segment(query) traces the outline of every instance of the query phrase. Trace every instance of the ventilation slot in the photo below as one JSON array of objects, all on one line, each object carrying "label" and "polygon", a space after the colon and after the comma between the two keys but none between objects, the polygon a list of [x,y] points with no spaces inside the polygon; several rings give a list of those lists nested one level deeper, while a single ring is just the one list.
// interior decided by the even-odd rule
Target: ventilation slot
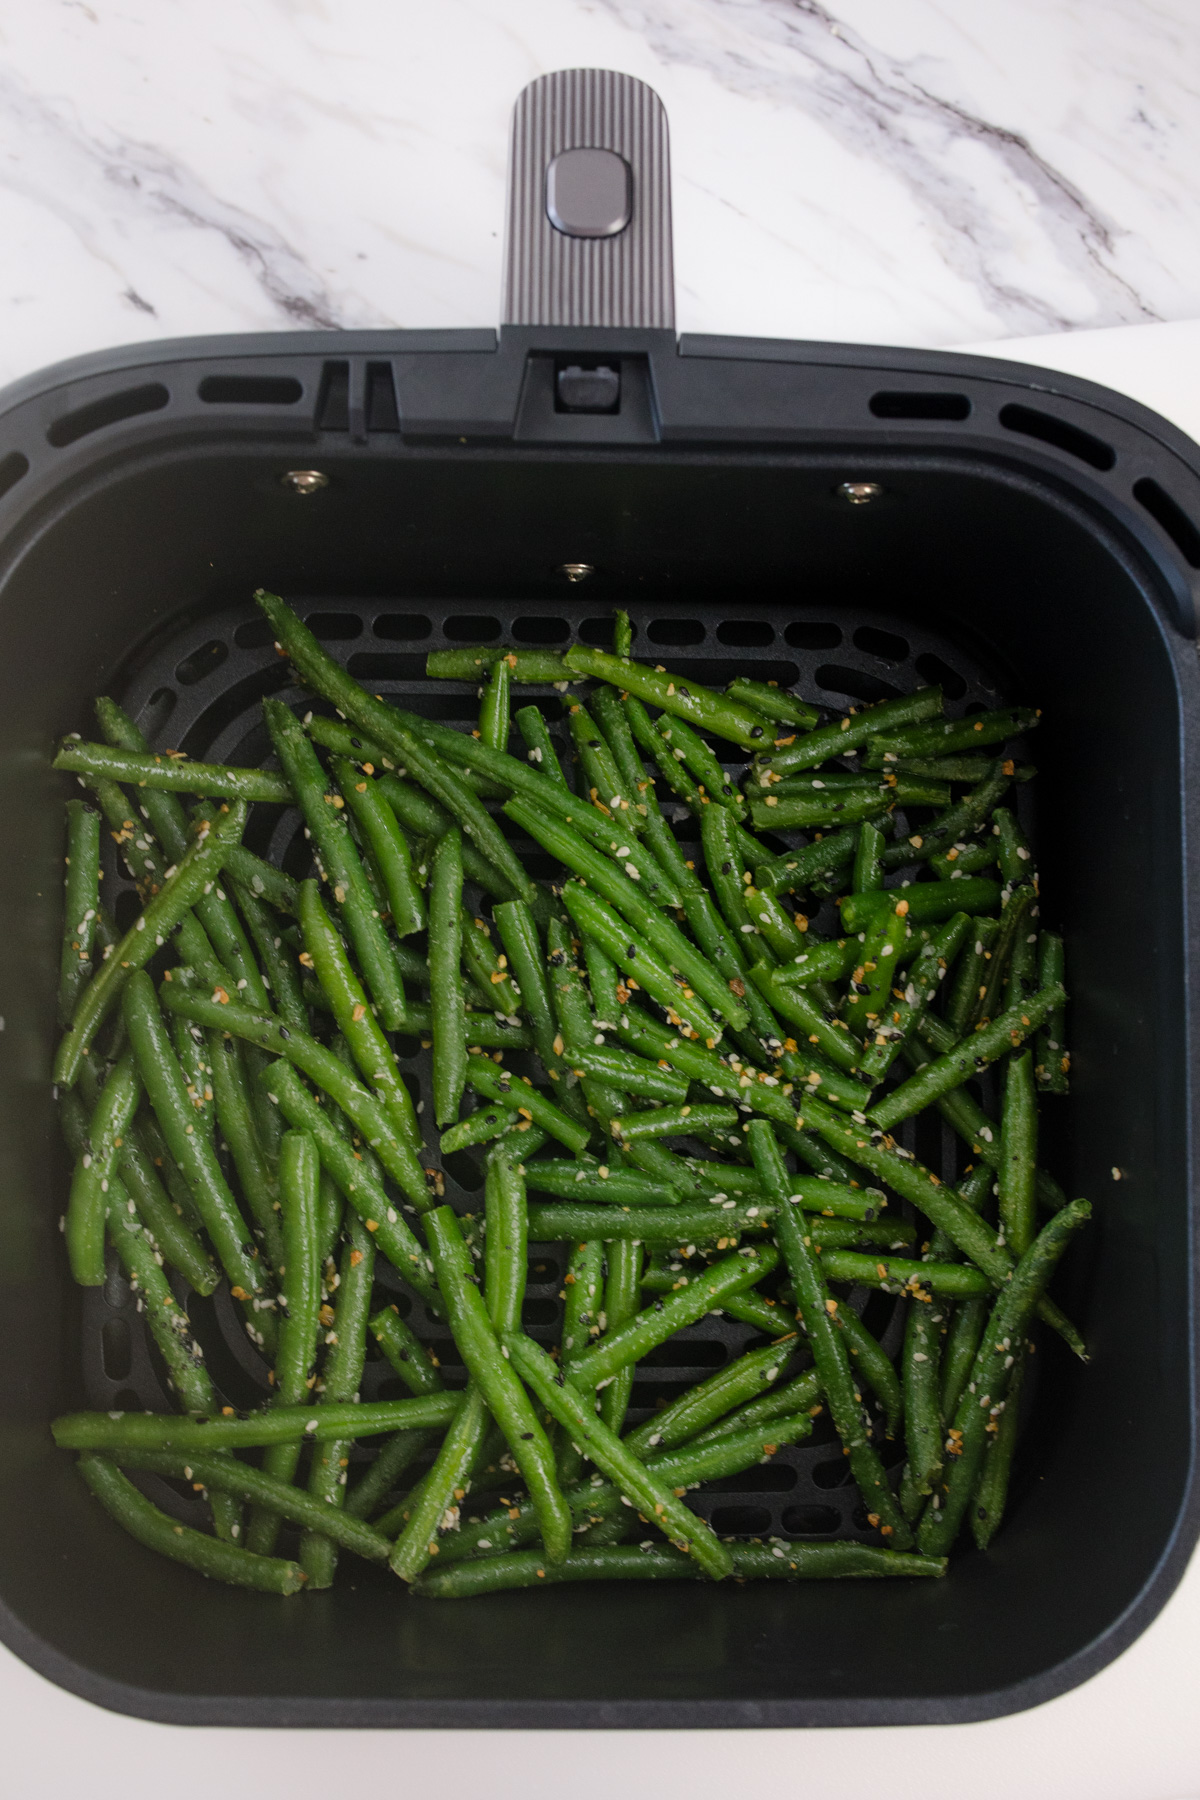
[{"label": "ventilation slot", "polygon": [[493,640],[499,636],[501,628],[499,621],[492,617],[471,615],[455,615],[446,619],[444,629],[447,638],[460,643],[483,643]]},{"label": "ventilation slot", "polygon": [[317,408],[316,424],[318,430],[343,432],[349,430],[349,362],[335,359],[324,364]]},{"label": "ventilation slot", "polygon": [[1017,404],[1008,404],[999,413],[999,422],[1006,429],[1051,445],[1101,471],[1111,470],[1117,460],[1114,450],[1100,439],[1059,417]]},{"label": "ventilation slot", "polygon": [[614,622],[611,614],[604,617],[584,620],[577,626],[577,638],[581,643],[611,651],[613,647]]},{"label": "ventilation slot", "polygon": [[384,614],[375,619],[374,631],[377,638],[395,641],[414,641],[428,638],[432,629],[431,620],[425,615],[401,614]]},{"label": "ventilation slot", "polygon": [[234,632],[234,642],[239,648],[250,649],[264,648],[274,640],[274,631],[269,621],[263,617],[259,616],[239,625]]},{"label": "ventilation slot", "polygon": [[323,612],[308,614],[304,622],[317,638],[326,641],[355,639],[363,633],[363,620],[355,614],[344,612]]},{"label": "ventilation slot", "polygon": [[844,638],[841,629],[833,624],[821,621],[793,621],[785,630],[785,640],[790,646],[806,649],[827,649],[839,646]]},{"label": "ventilation slot", "polygon": [[852,635],[855,646],[879,658],[896,663],[905,661],[910,653],[910,647],[905,639],[876,627],[862,626]]},{"label": "ventilation slot", "polygon": [[161,687],[151,696],[142,714],[140,723],[144,736],[152,744],[158,741],[161,734],[174,711],[176,704],[176,695],[170,687]]},{"label": "ventilation slot", "polygon": [[966,396],[952,393],[882,392],[872,396],[869,402],[870,411],[876,417],[890,419],[961,421],[971,416],[971,403]]},{"label": "ventilation slot", "polygon": [[[362,652],[351,657],[348,666],[350,674],[359,681],[390,681],[414,679],[425,674],[425,657],[423,653],[406,654],[400,653],[378,653]],[[430,716],[443,716],[436,712],[434,703],[440,696],[430,696],[430,704],[422,709]],[[461,700],[454,700],[455,707],[461,706]],[[456,711],[451,716],[457,718],[463,715]]]},{"label": "ventilation slot", "polygon": [[647,627],[649,639],[655,643],[670,645],[689,645],[702,642],[706,635],[703,623],[684,617],[653,620]]},{"label": "ventilation slot", "polygon": [[1137,500],[1168,536],[1192,567],[1200,568],[1200,531],[1178,504],[1157,482],[1150,478],[1143,478],[1134,485],[1133,492]]},{"label": "ventilation slot", "polygon": [[28,458],[16,451],[0,458],[0,499],[28,472],[29,466]]},{"label": "ventilation slot", "polygon": [[530,616],[516,619],[512,627],[512,636],[519,642],[541,645],[551,645],[565,641],[569,636],[569,626],[565,620],[551,616]]},{"label": "ventilation slot", "polygon": [[865,671],[834,665],[824,665],[816,671],[816,683],[824,690],[849,697],[869,704],[900,697],[901,690],[892,684]]},{"label": "ventilation slot", "polygon": [[766,622],[749,619],[733,619],[724,621],[718,625],[716,633],[718,641],[726,645],[738,647],[763,647],[774,643],[775,629]]},{"label": "ventilation slot", "polygon": [[746,1535],[762,1536],[771,1530],[771,1513],[765,1507],[728,1505],[714,1510],[710,1517],[711,1528],[719,1535],[741,1536]]},{"label": "ventilation slot", "polygon": [[199,399],[207,404],[250,405],[294,405],[303,397],[302,383],[294,377],[257,375],[214,375],[203,378],[199,386]]},{"label": "ventilation slot", "polygon": [[177,681],[184,686],[193,686],[215,671],[228,657],[228,646],[220,640],[212,640],[194,651],[177,666],[175,673]]},{"label": "ventilation slot", "polygon": [[392,365],[385,362],[370,362],[366,369],[366,424],[369,432],[398,432],[401,428]]},{"label": "ventilation slot", "polygon": [[781,1522],[784,1532],[789,1536],[807,1536],[828,1534],[836,1531],[841,1522],[840,1514],[835,1508],[817,1505],[789,1507],[784,1513]]},{"label": "ventilation slot", "polygon": [[108,395],[61,417],[50,426],[47,432],[48,443],[57,448],[65,447],[98,430],[140,415],[160,410],[170,402],[169,391],[160,383],[152,383]]},{"label": "ventilation slot", "polygon": [[110,1318],[105,1321],[102,1330],[102,1359],[106,1375],[115,1383],[128,1380],[132,1365],[132,1351],[129,1325],[124,1318]]}]

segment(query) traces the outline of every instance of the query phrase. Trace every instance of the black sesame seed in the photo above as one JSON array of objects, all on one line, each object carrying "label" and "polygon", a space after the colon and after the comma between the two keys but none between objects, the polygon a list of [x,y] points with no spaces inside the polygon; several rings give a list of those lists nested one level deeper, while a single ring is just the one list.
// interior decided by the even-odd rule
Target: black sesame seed
[{"label": "black sesame seed", "polygon": [[290,1038],[291,1034],[290,1030],[285,1026],[281,1025],[279,1028],[279,1034],[281,1038],[288,1039]]},{"label": "black sesame seed", "polygon": [[750,729],[749,735],[753,738],[761,738],[763,735],[763,728],[756,726]]}]

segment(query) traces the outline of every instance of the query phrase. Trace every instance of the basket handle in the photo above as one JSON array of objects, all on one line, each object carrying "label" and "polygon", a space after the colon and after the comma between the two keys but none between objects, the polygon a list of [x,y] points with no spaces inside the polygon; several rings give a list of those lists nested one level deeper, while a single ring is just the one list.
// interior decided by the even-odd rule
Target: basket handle
[{"label": "basket handle", "polygon": [[515,103],[511,130],[502,322],[507,325],[675,329],[668,129],[665,110],[654,90],[636,78],[609,70],[576,69],[553,72],[527,85]]}]

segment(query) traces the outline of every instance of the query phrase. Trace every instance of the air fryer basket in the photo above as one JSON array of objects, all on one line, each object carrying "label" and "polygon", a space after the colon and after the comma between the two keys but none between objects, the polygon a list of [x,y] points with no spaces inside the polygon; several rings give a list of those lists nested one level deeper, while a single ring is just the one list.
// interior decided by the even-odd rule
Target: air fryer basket
[{"label": "air fryer basket", "polygon": [[[1195,914],[1186,850],[1196,807],[1197,673],[1192,600],[1200,557],[1200,455],[1164,422],[1108,392],[1029,369],[946,355],[674,336],[667,315],[556,323],[559,301],[606,295],[594,268],[509,283],[511,323],[502,332],[319,334],[146,346],[49,370],[0,401],[0,776],[12,851],[0,867],[0,1277],[1,1281],[0,1635],[32,1664],[66,1687],[119,1710],[180,1722],[330,1725],[778,1725],[962,1720],[1007,1712],[1063,1691],[1109,1661],[1163,1605],[1193,1545],[1192,1086]],[[1084,1368],[1046,1341],[1008,1522],[987,1555],[961,1550],[945,1582],[566,1589],[424,1605],[374,1569],[345,1566],[338,1588],[289,1602],[223,1590],[153,1558],[111,1526],[48,1440],[48,1419],[71,1405],[167,1404],[124,1279],[81,1297],[68,1280],[57,1227],[67,1183],[47,1080],[54,1042],[62,788],[47,766],[57,733],[90,729],[90,696],[116,692],[160,743],[244,761],[260,753],[259,697],[301,700],[248,600],[260,583],[288,594],[334,653],[375,690],[453,720],[472,716],[472,688],[420,682],[427,650],[467,642],[607,641],[613,605],[629,606],[640,653],[713,683],[742,672],[779,679],[834,708],[941,680],[953,711],[1014,697],[1041,705],[1037,832],[1046,914],[1067,933],[1074,1069],[1070,1099],[1046,1102],[1048,1158],[1069,1192],[1091,1196],[1097,1220],[1064,1269],[1059,1296],[1086,1331],[1093,1360]],[[864,1535],[839,1457],[817,1440],[701,1501],[726,1531]],[[602,78],[593,116],[583,72],[521,113],[545,156],[599,122],[636,171],[650,143],[661,212],[666,170],[650,103]],[[634,1389],[636,1407],[715,1367],[750,1334],[714,1319],[675,1338]],[[264,1371],[218,1294],[205,1321],[217,1383],[241,1403],[261,1393]],[[558,1314],[562,1251],[533,1246],[527,1324],[550,1339]],[[565,369],[613,370],[620,399],[604,414],[562,410]],[[257,847],[302,858],[295,817],[259,810]],[[446,1169],[453,1204],[477,1205],[478,1167],[468,1155]],[[895,1331],[887,1300],[860,1294],[874,1328]],[[441,1335],[400,1282],[384,1274],[420,1329]],[[949,1143],[922,1140],[919,1153],[951,1174]],[[424,1052],[409,1044],[404,1069],[427,1092]]]}]

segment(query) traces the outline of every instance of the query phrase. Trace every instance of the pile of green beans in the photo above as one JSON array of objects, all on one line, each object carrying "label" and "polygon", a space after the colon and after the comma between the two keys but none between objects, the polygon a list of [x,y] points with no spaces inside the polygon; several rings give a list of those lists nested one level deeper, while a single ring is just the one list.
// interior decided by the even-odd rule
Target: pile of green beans
[{"label": "pile of green beans", "polygon": [[[210,1578],[283,1595],[332,1584],[344,1551],[434,1600],[576,1581],[941,1575],[966,1530],[984,1551],[1002,1522],[1018,1439],[1017,1395],[1045,1327],[1085,1357],[1084,1340],[1045,1289],[1088,1211],[1039,1162],[1039,1106],[1068,1092],[1064,944],[1042,921],[1039,876],[1013,800],[1033,772],[1015,750],[1040,715],[1017,707],[947,719],[937,687],[833,718],[793,693],[738,675],[723,694],[632,658],[629,618],[616,614],[613,649],[435,651],[427,675],[479,685],[478,729],[463,732],[396,709],[355,682],[278,596],[255,596],[312,709],[263,702],[274,768],[230,768],[154,747],[111,699],[97,701],[98,741],[65,740],[54,765],[84,788],[68,800],[56,1087],[73,1168],[62,1223],[71,1274],[86,1287],[124,1269],[161,1355],[175,1410],[68,1414],[52,1427],[95,1499],[137,1540]],[[818,1432],[843,1448],[868,1521],[858,1542],[740,1541],[713,1531],[704,1492]],[[224,1404],[186,1304],[224,1282],[269,1370],[269,1399],[249,1412]],[[636,1404],[636,1373],[670,1338],[716,1313],[745,1325],[748,1347],[657,1411]],[[251,807],[298,808],[314,860],[310,877],[295,881],[243,843]],[[529,1243],[565,1246],[562,1327],[523,1330]],[[166,1476],[207,1496],[212,1530],[180,1526],[142,1489]],[[482,1211],[462,1215],[443,1202],[445,1160],[465,1153],[484,1163]],[[106,830],[141,903],[123,935],[101,897]],[[455,1386],[406,1316],[413,1295],[454,1341],[466,1380]],[[432,1056],[429,1095],[414,1105],[396,1040],[418,1034]],[[958,1145],[952,1168],[926,1168],[911,1135],[927,1114]],[[407,1394],[366,1401],[367,1360],[382,1357]],[[892,1316],[890,1353],[862,1317],[873,1290]],[[535,881],[512,828],[556,871]],[[512,683],[543,692],[512,715]]]}]

